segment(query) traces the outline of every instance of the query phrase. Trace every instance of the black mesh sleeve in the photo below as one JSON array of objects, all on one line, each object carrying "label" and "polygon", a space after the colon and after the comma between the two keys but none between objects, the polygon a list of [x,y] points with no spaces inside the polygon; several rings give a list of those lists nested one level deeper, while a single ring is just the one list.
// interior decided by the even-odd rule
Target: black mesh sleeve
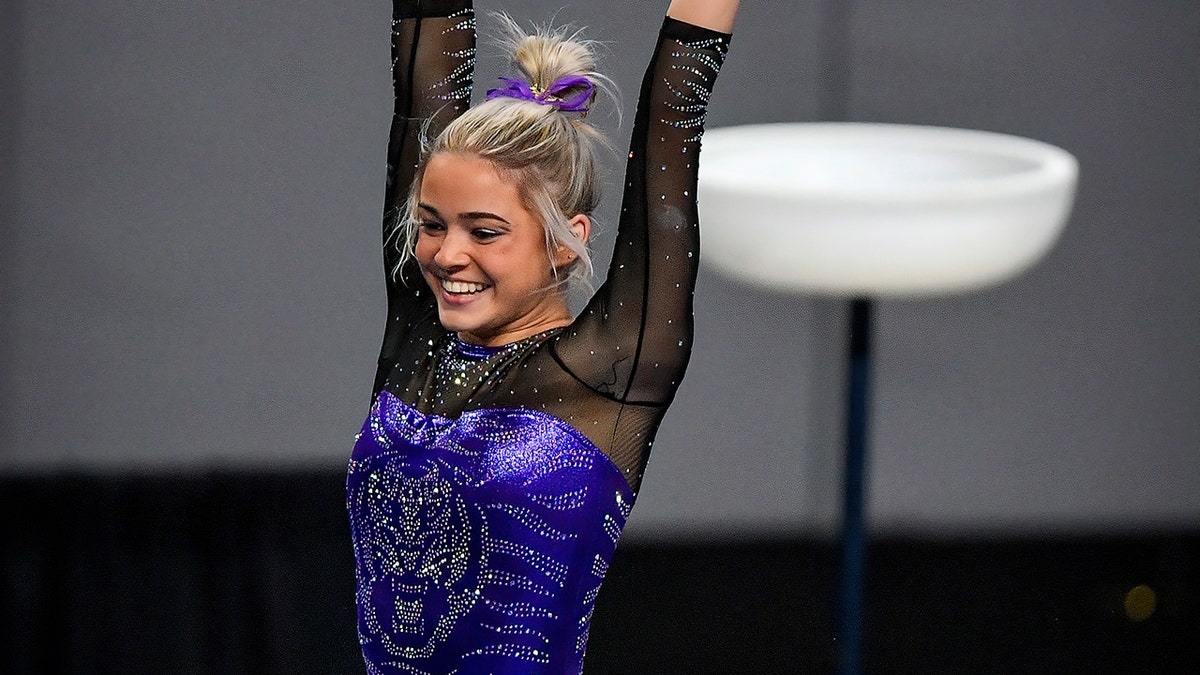
[{"label": "black mesh sleeve", "polygon": [[394,96],[395,100],[387,153],[387,177],[383,220],[384,262],[387,281],[388,314],[373,395],[378,393],[400,347],[409,337],[412,322],[427,314],[433,300],[413,260],[397,273],[401,242],[395,226],[411,185],[420,156],[422,133],[432,139],[450,121],[469,107],[474,70],[476,37],[474,15],[471,0],[394,0],[391,50]]},{"label": "black mesh sleeve", "polygon": [[709,94],[728,48],[729,36],[667,18],[641,88],[628,161],[622,209],[613,257],[606,281],[556,346],[558,359],[574,376],[595,389],[621,402],[662,404],[671,401],[686,368],[693,337],[692,298],[699,257],[699,234],[695,195],[700,144]]}]

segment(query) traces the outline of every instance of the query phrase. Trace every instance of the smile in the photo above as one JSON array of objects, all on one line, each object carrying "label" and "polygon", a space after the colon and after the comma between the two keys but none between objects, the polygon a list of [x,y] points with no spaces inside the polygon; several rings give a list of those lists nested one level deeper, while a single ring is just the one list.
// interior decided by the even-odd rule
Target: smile
[{"label": "smile", "polygon": [[448,293],[468,295],[478,293],[489,287],[480,283],[459,281],[443,279],[440,282],[442,289]]}]

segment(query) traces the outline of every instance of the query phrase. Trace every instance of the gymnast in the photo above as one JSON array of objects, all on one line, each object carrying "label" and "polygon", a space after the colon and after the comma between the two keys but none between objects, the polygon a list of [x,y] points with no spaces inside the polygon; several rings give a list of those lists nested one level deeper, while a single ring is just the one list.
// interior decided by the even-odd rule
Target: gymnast
[{"label": "gymnast", "polygon": [[347,500],[356,560],[358,631],[368,673],[443,674],[580,674],[593,605],[642,478],[655,433],[684,375],[693,339],[692,298],[698,263],[697,168],[708,97],[727,49],[738,0],[674,0],[669,6],[640,91],[626,170],[616,241],[606,279],[576,317],[569,308],[568,291],[592,288],[589,238],[598,197],[598,156],[604,140],[586,118],[611,90],[597,68],[592,44],[570,31],[543,29],[525,35],[515,23],[501,17],[516,73],[496,81],[481,104],[470,107],[475,51],[475,18],[470,0],[393,0],[392,60],[395,107],[389,143],[383,232],[388,314],[370,411],[354,446],[348,470]]}]

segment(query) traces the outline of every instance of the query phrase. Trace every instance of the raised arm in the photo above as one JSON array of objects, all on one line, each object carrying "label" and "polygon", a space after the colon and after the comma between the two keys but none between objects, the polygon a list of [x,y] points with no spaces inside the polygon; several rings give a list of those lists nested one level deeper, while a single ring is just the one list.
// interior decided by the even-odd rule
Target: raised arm
[{"label": "raised arm", "polygon": [[602,392],[624,402],[662,404],[671,400],[686,367],[693,337],[692,298],[699,256],[699,234],[695,195],[700,143],[710,93],[728,46],[729,34],[684,20],[729,29],[737,3],[729,0],[674,0],[665,21],[640,91],[627,167],[623,204],[614,252],[606,281],[558,345],[559,358],[577,377]]},{"label": "raised arm", "polygon": [[471,0],[393,0],[393,15],[391,52],[394,95],[394,109],[387,152],[387,178],[383,219],[384,261],[387,281],[388,315],[374,390],[376,394],[393,361],[397,349],[407,338],[408,320],[431,300],[415,264],[411,262],[396,275],[399,257],[397,219],[407,197],[419,158],[422,132],[432,137],[469,106],[475,59],[475,20]]}]

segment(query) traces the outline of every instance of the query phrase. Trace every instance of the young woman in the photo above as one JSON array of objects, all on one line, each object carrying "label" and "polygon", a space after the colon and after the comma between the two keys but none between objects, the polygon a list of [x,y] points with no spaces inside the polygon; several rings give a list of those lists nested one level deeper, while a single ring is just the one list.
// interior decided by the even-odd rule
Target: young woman
[{"label": "young woman", "polygon": [[597,199],[596,134],[584,118],[602,87],[588,43],[563,34],[516,36],[511,45],[519,76],[501,80],[484,102],[468,111],[474,64],[475,26],[470,0],[395,0],[392,47],[396,106],[389,146],[384,243],[389,311],[371,409],[349,461],[347,497],[356,555],[359,634],[369,673],[577,673],[581,671],[592,607],[641,479],[654,435],[686,369],[692,337],[692,295],[698,260],[698,228],[695,204],[696,169],[707,99],[728,45],[737,0],[676,0],[671,4],[642,86],[634,125],[616,245],[607,278],[578,317],[571,317],[565,294],[567,284],[585,280],[592,269],[586,244]]}]

